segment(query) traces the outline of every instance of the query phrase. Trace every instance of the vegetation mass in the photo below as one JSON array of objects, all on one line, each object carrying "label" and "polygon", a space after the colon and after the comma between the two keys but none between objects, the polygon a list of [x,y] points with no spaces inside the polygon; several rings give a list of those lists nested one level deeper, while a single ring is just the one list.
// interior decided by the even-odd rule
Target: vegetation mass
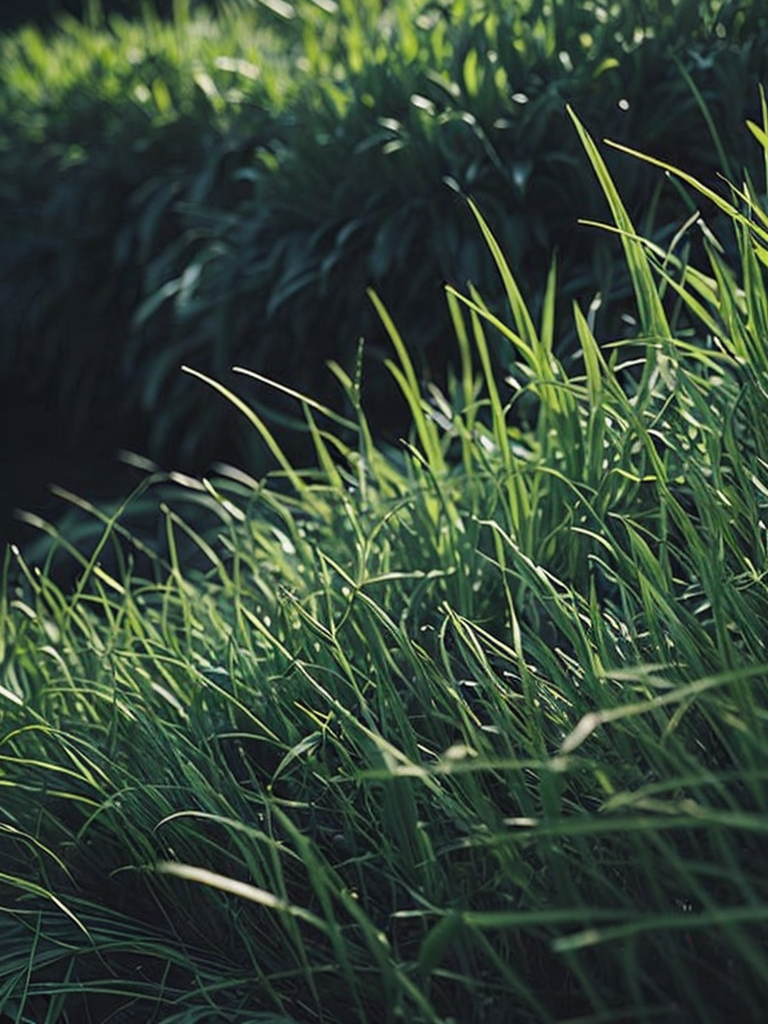
[{"label": "vegetation mass", "polygon": [[[203,472],[221,455],[255,464],[253,432],[235,428],[223,403],[200,409],[197,389],[177,371],[186,362],[237,388],[229,367],[241,363],[331,403],[337,400],[323,367],[330,357],[353,373],[358,337],[365,335],[369,417],[382,430],[400,413],[393,437],[407,430],[407,412],[381,368],[388,342],[364,291],[373,286],[408,337],[418,372],[444,383],[444,367],[459,360],[442,295],[443,284],[473,282],[498,314],[505,299],[488,252],[474,231],[463,195],[473,196],[500,241],[535,313],[540,309],[548,267],[555,251],[562,267],[556,346],[564,360],[579,347],[568,306],[601,298],[596,314],[598,330],[615,337],[632,292],[611,240],[579,228],[575,218],[606,219],[605,202],[582,158],[564,106],[570,103],[591,131],[684,167],[708,184],[761,168],[743,130],[746,119],[759,120],[758,89],[768,70],[768,15],[761,0],[644,0],[640,3],[468,0],[448,5],[382,0],[221,5],[217,15],[177,0],[175,20],[103,18],[89,26],[66,17],[52,35],[30,27],[0,39],[0,212],[5,228],[0,253],[0,388],[16,403],[23,397],[58,413],[48,435],[78,454],[99,440],[146,453],[163,464]],[[644,234],[668,245],[679,213],[679,195],[667,181],[641,164],[608,155],[609,165],[621,175],[623,200]],[[291,406],[250,386],[243,393],[287,417]]]},{"label": "vegetation mass", "polygon": [[[0,600],[0,1015],[15,1023],[310,1024],[637,1022],[687,1024],[762,1021],[768,984],[768,894],[763,851],[768,822],[768,537],[768,212],[768,107],[758,91],[759,117],[745,130],[764,173],[714,183],[654,157],[597,144],[576,110],[564,115],[610,216],[582,229],[620,249],[633,296],[616,333],[600,334],[597,304],[576,300],[554,261],[540,295],[530,303],[480,202],[465,209],[499,279],[504,308],[473,286],[445,289],[457,357],[439,383],[421,384],[416,351],[374,291],[368,296],[387,338],[386,369],[408,412],[409,428],[397,445],[379,436],[368,421],[364,359],[329,364],[341,401],[333,404],[258,373],[258,382],[292,405],[314,453],[310,469],[294,463],[272,421],[203,367],[187,367],[198,406],[226,398],[271,456],[275,469],[257,477],[227,466],[201,480],[153,475],[114,510],[78,504],[92,524],[90,548],[50,525],[55,544],[79,565],[75,583],[65,591],[54,580],[55,549],[38,564],[16,549],[6,551]],[[607,158],[620,151],[628,163],[677,182],[680,215],[665,240],[639,233]],[[163,544],[131,531],[131,508],[153,502]],[[564,354],[557,347],[567,318],[575,341]]]}]

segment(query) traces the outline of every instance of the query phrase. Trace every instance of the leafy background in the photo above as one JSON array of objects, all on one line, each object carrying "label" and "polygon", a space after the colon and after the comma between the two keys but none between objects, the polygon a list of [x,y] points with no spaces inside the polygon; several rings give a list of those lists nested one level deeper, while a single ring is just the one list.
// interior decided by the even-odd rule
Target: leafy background
[{"label": "leafy background", "polygon": [[[200,388],[179,370],[186,363],[240,387],[228,370],[237,363],[333,402],[338,400],[325,364],[330,357],[352,372],[361,335],[365,338],[364,370],[371,422],[386,436],[398,438],[407,414],[380,365],[390,349],[365,288],[376,289],[399,326],[415,339],[418,372],[441,382],[456,355],[442,285],[474,282],[497,311],[504,304],[487,252],[471,226],[465,196],[472,196],[484,212],[536,310],[554,253],[564,286],[559,290],[557,352],[565,357],[576,344],[568,307],[574,298],[592,301],[597,324],[610,336],[627,313],[628,279],[617,267],[615,241],[575,222],[605,218],[605,204],[582,160],[564,105],[569,101],[592,131],[685,166],[707,183],[758,163],[741,127],[757,110],[757,85],[765,71],[768,18],[762,4],[680,0],[624,4],[528,0],[514,5],[477,0],[450,4],[337,0],[207,5],[175,2],[128,22],[120,5],[87,5],[85,22],[60,14],[51,29],[24,28],[0,39],[0,212],[5,228],[0,248],[0,370],[4,479],[55,473],[61,458],[82,488],[113,472],[115,449],[128,448],[174,468],[200,472],[222,457],[260,470],[269,457],[224,403],[200,402]],[[654,170],[622,160],[625,201],[645,234],[667,239],[676,191]],[[277,397],[249,382],[244,393],[276,416],[290,414]],[[290,442],[298,459],[304,450],[298,436]]]}]

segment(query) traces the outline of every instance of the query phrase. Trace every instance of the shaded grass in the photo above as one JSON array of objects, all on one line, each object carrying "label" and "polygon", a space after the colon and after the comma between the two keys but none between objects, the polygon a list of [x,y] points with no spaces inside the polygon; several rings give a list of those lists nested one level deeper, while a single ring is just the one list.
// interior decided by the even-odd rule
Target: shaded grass
[{"label": "shaded grass", "polygon": [[[119,534],[115,516],[105,516],[74,593],[66,595],[17,553],[7,556],[0,620],[2,833],[0,1008],[12,1020],[306,1021],[759,1021],[768,979],[763,848],[766,829],[766,510],[768,486],[762,211],[750,189],[726,207],[738,232],[741,265],[728,267],[712,242],[707,266],[695,270],[639,238],[596,146],[577,120],[575,126],[608,199],[637,295],[639,331],[601,350],[583,311],[573,308],[583,364],[569,376],[553,352],[554,271],[537,324],[480,212],[474,212],[504,282],[511,314],[503,322],[476,293],[447,295],[462,361],[444,391],[420,392],[408,349],[376,299],[394,349],[389,368],[411,411],[412,433],[395,452],[375,443],[364,417],[360,381],[333,367],[355,417],[342,421],[319,403],[297,395],[318,458],[315,471],[295,469],[263,419],[232,396],[272,450],[279,468],[262,481],[231,470],[204,485],[221,518],[214,537],[197,530],[165,501],[158,510],[166,545],[144,576],[103,571],[98,562]],[[683,337],[670,330],[669,299],[686,303],[700,326]],[[494,379],[489,350],[501,342],[515,351],[509,378]],[[206,569],[189,570],[182,538]],[[514,413],[523,401],[530,407],[529,430]]]},{"label": "shaded grass", "polygon": [[[0,202],[6,230],[0,252],[0,328],[7,339],[0,354],[0,385],[21,407],[33,401],[51,412],[51,426],[35,445],[48,451],[48,433],[78,455],[99,437],[104,452],[124,446],[202,473],[227,445],[227,457],[255,459],[251,432],[233,426],[225,403],[197,404],[197,389],[177,371],[185,362],[226,383],[231,363],[240,362],[330,402],[337,398],[322,367],[331,356],[352,373],[358,330],[368,338],[367,412],[372,423],[390,425],[402,406],[380,365],[389,342],[364,292],[374,286],[404,331],[417,369],[436,377],[455,355],[441,283],[473,281],[498,316],[504,296],[481,233],[474,233],[462,196],[471,194],[498,236],[537,316],[551,253],[557,249],[562,267],[555,345],[561,358],[576,348],[569,301],[590,301],[601,332],[612,331],[632,297],[611,236],[590,234],[574,225],[575,211],[598,219],[605,208],[564,111],[568,100],[589,127],[686,166],[713,185],[724,155],[737,167],[750,159],[741,128],[766,70],[768,20],[758,0],[726,5],[714,0],[646,0],[641,4],[475,0],[452,3],[450,12],[415,1],[219,3],[216,18],[190,3],[176,3],[170,23],[152,16],[152,4],[137,5],[137,20],[93,15],[88,26],[66,17],[47,35],[29,28],[0,39]],[[638,229],[667,239],[677,194],[641,163],[616,158],[627,208],[643,218]],[[505,347],[491,348],[506,373]],[[281,415],[292,411],[271,396]]]}]

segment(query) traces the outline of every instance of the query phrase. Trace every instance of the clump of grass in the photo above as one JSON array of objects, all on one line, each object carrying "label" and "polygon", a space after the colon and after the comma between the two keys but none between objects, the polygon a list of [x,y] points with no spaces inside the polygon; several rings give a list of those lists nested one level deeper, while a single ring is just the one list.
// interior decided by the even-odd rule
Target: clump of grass
[{"label": "clump of grass", "polygon": [[[0,608],[3,791],[0,1010],[12,1019],[271,1022],[684,1021],[761,1020],[768,977],[765,876],[767,619],[768,371],[765,352],[767,219],[752,185],[710,199],[732,218],[741,264],[728,266],[714,238],[705,242],[709,266],[694,268],[638,238],[593,139],[575,124],[611,207],[637,297],[639,331],[603,352],[582,309],[573,307],[583,364],[570,376],[554,355],[555,272],[536,324],[488,227],[474,211],[508,293],[509,321],[491,314],[478,293],[447,293],[462,359],[445,392],[420,392],[408,349],[381,307],[394,352],[389,368],[411,410],[412,433],[397,452],[374,443],[363,412],[360,381],[333,367],[352,412],[349,420],[297,394],[318,459],[312,473],[293,467],[263,419],[231,395],[278,461],[273,476],[256,482],[233,470],[203,485],[221,515],[217,539],[202,536],[165,504],[167,553],[145,580],[99,567],[100,551],[118,537],[112,516],[70,596],[18,556]],[[514,374],[495,381],[489,349],[499,342],[515,348]],[[699,327],[682,338],[669,327],[673,304],[684,303]],[[181,538],[194,543],[207,571],[188,572],[178,553]],[[768,154],[766,126],[752,128]]]}]

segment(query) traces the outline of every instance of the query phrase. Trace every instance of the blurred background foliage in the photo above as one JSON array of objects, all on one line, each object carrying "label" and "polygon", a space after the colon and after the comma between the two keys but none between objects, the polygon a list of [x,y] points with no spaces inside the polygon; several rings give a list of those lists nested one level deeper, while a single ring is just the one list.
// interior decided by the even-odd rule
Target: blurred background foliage
[{"label": "blurred background foliage", "polygon": [[[757,163],[742,125],[756,116],[768,51],[768,13],[762,0],[577,0],[458,0],[452,4],[419,0],[247,0],[129,4],[73,2],[23,5],[41,21],[0,36],[0,332],[0,395],[4,459],[19,462],[60,451],[79,461],[126,446],[174,467],[202,472],[215,458],[242,460],[259,469],[251,429],[179,369],[185,363],[234,385],[229,368],[238,363],[329,401],[331,357],[352,371],[361,334],[366,340],[364,370],[370,417],[379,430],[396,436],[402,423],[381,361],[389,351],[365,288],[376,289],[414,350],[423,374],[441,380],[454,352],[442,285],[475,283],[493,307],[503,293],[463,197],[472,196],[490,223],[535,309],[555,255],[560,273],[558,354],[566,359],[572,347],[570,300],[590,301],[604,337],[624,333],[628,283],[615,268],[616,240],[576,221],[607,219],[603,200],[564,108],[570,102],[590,131],[675,163],[719,190]],[[643,233],[668,241],[679,226],[679,197],[663,176],[645,164],[616,156],[613,165],[629,210]],[[279,418],[286,410],[251,383],[244,393]]]},{"label": "blurred background foliage", "polygon": [[[23,24],[34,24],[51,27],[62,15],[73,15],[82,20],[98,20],[103,14],[112,15],[118,14],[127,17],[143,14],[142,6],[145,0],[4,0],[0,10],[0,31],[7,31],[18,27]],[[153,13],[165,18],[172,17],[179,0],[151,0]],[[214,8],[218,0],[191,0],[192,7],[203,7]]]}]

